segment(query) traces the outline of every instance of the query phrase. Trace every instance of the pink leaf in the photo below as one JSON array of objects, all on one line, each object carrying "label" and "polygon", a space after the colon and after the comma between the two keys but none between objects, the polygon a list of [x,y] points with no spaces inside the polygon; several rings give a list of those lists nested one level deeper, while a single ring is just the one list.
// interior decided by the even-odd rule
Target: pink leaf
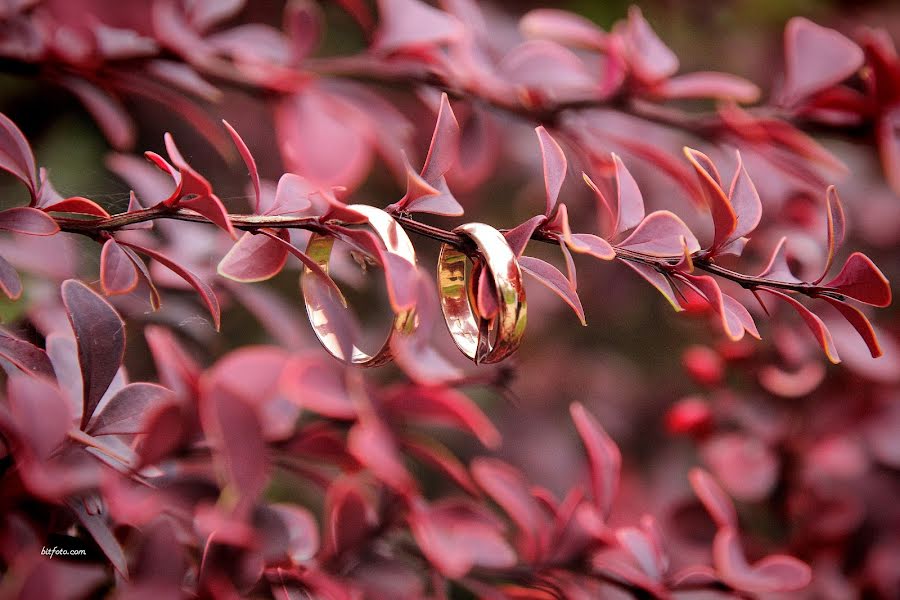
[{"label": "pink leaf", "polygon": [[736,224],[734,231],[729,235],[729,242],[748,235],[755,230],[760,221],[762,214],[762,204],[754,185],[744,167],[740,153],[737,152],[737,168],[729,192],[729,200],[735,214]]},{"label": "pink leaf", "polygon": [[279,386],[286,398],[303,408],[334,419],[353,419],[358,415],[347,386],[346,373],[340,365],[332,360],[326,360],[318,355],[299,355],[292,359],[284,369]]},{"label": "pink leaf", "polygon": [[790,270],[786,257],[786,237],[782,237],[772,254],[768,264],[757,277],[790,283],[801,283],[801,280],[795,276]]},{"label": "pink leaf", "polygon": [[725,194],[718,180],[718,175],[715,171],[708,168],[712,163],[706,155],[698,151],[685,147],[683,152],[694,167],[702,188],[712,216],[714,225],[714,239],[711,248],[717,249],[726,244],[733,238],[738,223],[735,211],[729,199]]},{"label": "pink leaf", "polygon": [[830,332],[820,318],[795,299],[783,293],[776,290],[764,287],[760,287],[758,290],[771,294],[783,300],[792,306],[801,316],[825,352],[830,362],[836,364],[840,362],[840,359],[836,349]]},{"label": "pink leaf", "polygon": [[837,251],[843,244],[846,233],[846,225],[843,207],[834,185],[827,187],[826,196],[826,219],[827,226],[826,233],[827,255],[825,266],[821,275],[814,283],[819,283],[826,277],[833,263],[834,258]]},{"label": "pink leaf", "polygon": [[101,252],[100,263],[100,276],[103,292],[108,296],[129,293],[135,289],[139,281],[137,268],[131,259],[120,245],[114,239],[110,238],[104,244]]},{"label": "pink leaf", "polygon": [[373,48],[384,53],[427,47],[454,41],[460,39],[465,31],[463,24],[456,18],[419,0],[378,0],[378,4],[380,20]]},{"label": "pink leaf", "polygon": [[651,266],[638,262],[626,260],[621,260],[622,263],[630,267],[649,283],[655,287],[666,299],[675,311],[679,312],[683,310],[668,279],[660,272]]},{"label": "pink leaf", "polygon": [[19,128],[5,115],[0,112],[0,169],[7,171],[25,184],[28,189],[33,200],[37,198],[38,180],[34,157],[30,145]]},{"label": "pink leaf", "polygon": [[851,76],[863,65],[864,53],[854,42],[835,30],[820,26],[803,17],[794,17],[788,23],[785,30],[785,84],[783,90],[783,95],[789,103],[793,103],[836,84]]},{"label": "pink leaf", "polygon": [[59,232],[60,228],[54,219],[41,210],[29,207],[15,207],[0,211],[0,230],[10,231],[29,235],[48,236]]},{"label": "pink leaf", "polygon": [[519,21],[519,28],[526,37],[546,39],[568,46],[590,49],[602,49],[606,43],[606,33],[590,20],[577,14],[564,10],[547,8],[533,10],[525,14]]},{"label": "pink leaf", "polygon": [[105,406],[92,420],[85,432],[93,436],[112,435],[128,435],[146,432],[147,418],[150,410],[162,405],[173,402],[174,396],[170,390],[159,385],[141,382],[128,384],[113,395]]},{"label": "pink leaf", "polygon": [[733,503],[714,479],[711,474],[701,468],[692,468],[689,474],[690,483],[695,493],[718,527],[722,528],[727,527],[737,528],[738,523],[736,510]]},{"label": "pink leaf", "polygon": [[564,152],[557,142],[553,139],[543,126],[539,126],[536,130],[541,148],[546,196],[545,216],[549,216],[556,205],[559,193],[567,171],[567,162]]},{"label": "pink leaf", "polygon": [[457,159],[460,131],[459,125],[450,105],[447,94],[443,93],[441,97],[441,102],[431,143],[421,174],[427,182],[432,183],[447,173]]},{"label": "pink leaf", "polygon": [[612,154],[615,167],[615,172],[617,195],[616,224],[613,235],[617,235],[636,226],[644,219],[645,211],[643,197],[634,179],[618,155]]},{"label": "pink leaf", "polygon": [[653,88],[653,93],[668,99],[705,99],[730,100],[741,103],[752,103],[758,100],[761,92],[758,86],[748,80],[727,73],[711,72],[694,72],[665,79]]},{"label": "pink leaf", "polygon": [[209,286],[190,271],[157,251],[128,242],[119,240],[119,243],[149,257],[166,267],[180,277],[196,290],[200,297],[212,316],[214,328],[218,331],[220,327],[221,315],[218,300],[213,291]]},{"label": "pink leaf", "polygon": [[588,254],[602,260],[611,260],[616,257],[616,253],[613,247],[604,239],[592,234],[575,233],[577,234],[571,234],[570,238],[566,240],[568,248],[575,252],[583,254]]},{"label": "pink leaf", "polygon": [[138,458],[137,468],[155,464],[167,458],[184,443],[187,432],[186,416],[179,405],[171,403],[165,403],[150,409],[145,417],[144,426],[146,433],[137,448]]},{"label": "pink leaf", "polygon": [[572,403],[570,407],[570,413],[586,450],[590,464],[591,478],[595,505],[604,519],[608,518],[617,492],[621,467],[621,455],[617,446],[591,414],[579,403]]},{"label": "pink leaf", "polygon": [[94,119],[111,146],[117,150],[125,150],[133,146],[136,135],[134,122],[126,109],[119,100],[107,91],[88,82],[84,79],[71,77],[64,77],[61,83],[76,96]]},{"label": "pink leaf", "polygon": [[517,257],[521,257],[535,230],[547,221],[546,215],[536,215],[511,230],[504,232],[504,236]]},{"label": "pink leaf", "polygon": [[[232,280],[245,283],[264,281],[273,277],[281,271],[288,259],[288,252],[284,245],[274,241],[267,236],[246,232],[234,245],[219,263],[217,270],[218,274]],[[274,234],[288,242],[288,232],[281,230]]]},{"label": "pink leaf", "polygon": [[8,379],[7,388],[10,415],[19,433],[24,439],[37,459],[44,461],[48,460],[52,454],[65,440],[72,425],[72,416],[69,405],[56,386],[41,378],[20,376],[13,376]]},{"label": "pink leaf", "polygon": [[399,453],[392,433],[385,425],[376,419],[369,417],[359,422],[350,429],[347,439],[347,449],[360,463],[368,468],[378,479],[403,497],[408,497],[416,493],[416,486],[411,476],[407,470]]},{"label": "pink leaf", "polygon": [[247,168],[254,189],[256,201],[254,207],[255,212],[258,214],[260,209],[260,198],[261,194],[260,185],[260,179],[256,163],[249,149],[239,134],[226,120],[222,121],[235,144]]},{"label": "pink leaf", "polygon": [[768,556],[752,566],[748,564],[735,530],[730,527],[724,527],[717,533],[713,547],[713,559],[716,569],[724,582],[741,591],[757,594],[761,593],[786,592],[799,590],[809,585],[811,578],[811,570],[806,564],[793,557],[782,555]]},{"label": "pink leaf", "polygon": [[847,260],[838,275],[830,281],[824,284],[827,288],[834,288],[840,293],[864,303],[879,307],[885,307],[891,305],[892,297],[890,283],[874,263],[865,255],[855,251]]},{"label": "pink leaf", "polygon": [[124,323],[115,310],[108,302],[80,281],[70,279],[62,283],[62,299],[77,342],[79,363],[82,376],[83,394],[83,409],[81,425],[82,429],[87,425],[101,399],[118,371],[124,357],[125,343]]},{"label": "pink leaf", "polygon": [[523,272],[528,274],[547,287],[565,301],[575,312],[582,324],[586,325],[584,310],[579,297],[571,285],[570,281],[554,266],[542,260],[533,257],[521,256],[519,260],[519,265]]},{"label": "pink leaf", "polygon": [[400,441],[405,453],[421,462],[432,466],[451,479],[464,490],[475,497],[480,493],[471,478],[465,466],[447,447],[427,436],[415,436],[406,433]]},{"label": "pink leaf", "polygon": [[780,462],[772,450],[762,441],[757,438],[738,433],[723,433],[715,435],[703,443],[700,449],[701,456],[728,492],[737,499],[748,502],[760,502],[769,496],[778,480]]},{"label": "pink leaf", "polygon": [[626,30],[627,38],[630,45],[628,59],[630,65],[640,79],[646,83],[653,83],[672,75],[678,70],[679,64],[678,58],[659,38],[645,19],[637,6],[633,6],[629,9]]},{"label": "pink leaf", "polygon": [[739,314],[730,313],[727,309],[723,294],[717,282],[713,277],[706,275],[691,275],[681,272],[679,277],[693,285],[706,299],[715,312],[719,315],[725,333],[732,341],[738,341],[743,337],[745,329]]},{"label": "pink leaf", "polygon": [[744,305],[730,295],[722,293],[723,303],[723,309],[727,313],[726,318],[729,323],[739,322],[745,331],[758,340],[762,339],[752,316]]},{"label": "pink leaf", "polygon": [[646,216],[628,238],[619,244],[619,247],[653,256],[676,256],[684,254],[685,244],[691,253],[700,251],[700,246],[695,236],[681,219],[669,211],[661,210],[652,213]]},{"label": "pink leaf", "polygon": [[374,508],[365,491],[356,480],[345,477],[336,479],[329,488],[326,494],[323,520],[324,538],[324,555],[329,556],[339,556],[357,549],[372,532],[377,523],[377,519]]}]

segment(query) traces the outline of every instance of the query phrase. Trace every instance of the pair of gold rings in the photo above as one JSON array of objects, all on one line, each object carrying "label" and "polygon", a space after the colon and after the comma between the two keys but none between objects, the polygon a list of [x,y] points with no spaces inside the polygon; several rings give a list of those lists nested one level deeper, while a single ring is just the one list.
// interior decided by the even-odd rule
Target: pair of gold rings
[{"label": "pair of gold rings", "polygon": [[[446,325],[457,347],[470,359],[478,363],[497,363],[512,354],[520,345],[526,325],[526,302],[522,276],[515,254],[502,234],[491,226],[480,223],[468,223],[456,228],[454,232],[471,241],[476,249],[470,255],[446,243],[441,246],[438,262],[438,283],[441,306]],[[353,344],[349,360],[334,324],[328,319],[319,299],[301,286],[308,315],[316,336],[328,352],[341,361],[372,368],[391,360],[390,342],[393,335],[409,335],[417,326],[415,308],[395,311],[390,331],[381,348],[371,355]],[[365,217],[366,224],[380,241],[385,251],[415,266],[417,262],[414,248],[406,233],[392,217],[382,210],[368,205],[348,205],[349,209]],[[308,243],[306,253],[327,275],[334,242],[334,237],[313,232]],[[475,297],[479,280],[486,281],[490,289],[480,294],[493,294],[497,305],[490,315],[482,315]],[[310,266],[304,266],[303,277],[311,276]],[[347,308],[346,299],[341,295],[340,302]]]}]

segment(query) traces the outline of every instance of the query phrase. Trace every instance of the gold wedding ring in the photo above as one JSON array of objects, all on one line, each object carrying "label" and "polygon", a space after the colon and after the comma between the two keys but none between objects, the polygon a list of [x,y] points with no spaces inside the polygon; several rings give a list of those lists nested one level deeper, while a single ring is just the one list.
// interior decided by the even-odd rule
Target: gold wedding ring
[{"label": "gold wedding ring", "polygon": [[[391,330],[383,345],[373,356],[353,344],[352,355],[349,361],[345,358],[339,337],[333,324],[329,322],[327,311],[303,290],[304,302],[314,332],[321,343],[330,354],[339,360],[365,367],[373,367],[381,365],[391,360],[390,341],[395,332],[407,334],[415,329],[416,323],[414,308],[395,312]],[[368,225],[381,242],[388,253],[393,254],[415,265],[416,257],[414,248],[406,233],[391,216],[382,210],[372,206],[357,204],[346,207],[366,217]],[[334,237],[313,233],[309,240],[306,251],[307,255],[314,260],[327,275],[329,269],[329,263],[334,243]],[[303,277],[311,277],[311,269],[304,265]],[[341,294],[339,301],[347,308],[346,299]]]},{"label": "gold wedding ring", "polygon": [[498,310],[495,316],[488,319],[474,313],[471,298],[478,279],[471,277],[467,285],[466,266],[469,258],[465,253],[445,243],[441,247],[438,265],[438,278],[441,307],[449,331],[459,349],[469,358],[478,363],[497,363],[513,353],[520,345],[526,325],[526,301],[521,272],[514,253],[503,235],[494,228],[482,223],[469,223],[456,228],[454,232],[471,240],[479,252],[473,258],[472,276],[485,267],[491,276],[497,296]]}]

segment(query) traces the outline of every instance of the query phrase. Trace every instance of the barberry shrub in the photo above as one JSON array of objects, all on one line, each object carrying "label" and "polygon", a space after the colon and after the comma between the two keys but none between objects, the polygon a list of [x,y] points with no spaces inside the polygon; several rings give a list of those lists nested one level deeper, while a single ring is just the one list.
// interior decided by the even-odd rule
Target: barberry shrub
[{"label": "barberry shrub", "polygon": [[[798,16],[784,24],[784,49],[761,52],[768,91],[726,71],[681,72],[679,59],[636,6],[608,28],[566,10],[460,0],[402,0],[260,3],[233,0],[24,0],[0,7],[0,70],[4,71],[0,142],[4,197],[0,218],[1,364],[5,375],[0,412],[0,595],[5,598],[305,598],[321,600],[419,598],[896,598],[900,593],[900,350],[892,301],[888,275],[900,269],[900,58],[884,23],[900,22],[895,6],[853,20],[826,13],[836,30]],[[725,39],[701,61],[741,64]]]}]

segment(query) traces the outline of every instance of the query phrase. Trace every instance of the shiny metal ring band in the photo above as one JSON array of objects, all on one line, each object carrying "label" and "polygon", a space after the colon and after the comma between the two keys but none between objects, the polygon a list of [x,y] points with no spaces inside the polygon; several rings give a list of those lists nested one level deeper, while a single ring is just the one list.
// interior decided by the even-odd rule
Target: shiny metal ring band
[{"label": "shiny metal ring band", "polygon": [[497,293],[498,309],[497,315],[489,319],[476,315],[471,297],[477,281],[467,281],[466,270],[468,259],[466,254],[447,244],[442,244],[438,265],[438,277],[440,301],[446,324],[458,348],[469,358],[478,363],[497,363],[513,353],[520,345],[526,325],[526,301],[521,272],[514,253],[501,233],[494,228],[482,223],[469,223],[456,228],[454,232],[471,240],[479,251],[472,268],[473,276],[482,268],[488,269]]},{"label": "shiny metal ring band", "polygon": [[[382,347],[374,354],[370,355],[354,345],[352,351],[352,355],[349,361],[345,358],[337,335],[321,308],[304,292],[304,302],[314,332],[321,343],[330,354],[339,360],[360,366],[371,367],[379,366],[391,360],[390,347],[391,337],[396,333],[409,333],[416,327],[415,309],[403,310],[395,313],[390,332]],[[406,233],[392,217],[382,210],[368,205],[349,205],[348,208],[366,217],[368,226],[381,241],[387,252],[398,256],[413,264],[417,264],[414,248]],[[312,233],[305,252],[328,274],[331,253],[334,243],[334,237]],[[310,276],[311,270],[304,266],[303,276]],[[346,308],[347,304],[345,299],[342,295],[339,299]]]}]

